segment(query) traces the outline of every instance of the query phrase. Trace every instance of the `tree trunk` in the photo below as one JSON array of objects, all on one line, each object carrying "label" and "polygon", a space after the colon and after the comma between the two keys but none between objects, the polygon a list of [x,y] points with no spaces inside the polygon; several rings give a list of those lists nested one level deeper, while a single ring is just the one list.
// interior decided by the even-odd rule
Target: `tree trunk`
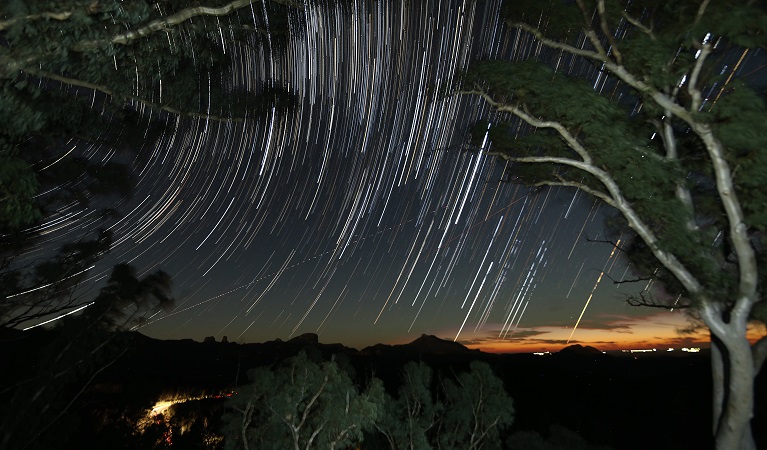
[{"label": "tree trunk", "polygon": [[[714,405],[715,446],[717,450],[756,450],[751,431],[750,421],[753,415],[754,397],[754,366],[750,343],[746,338],[745,334],[728,327],[728,335],[719,340],[712,338],[712,371],[714,386],[714,399],[722,402]],[[717,341],[721,343],[721,349]]]},{"label": "tree trunk", "polygon": [[716,436],[721,420],[723,406],[725,402],[726,384],[726,370],[725,359],[727,350],[721,340],[720,340],[711,332],[711,360],[713,401],[712,408],[713,415],[712,428],[712,435]]}]

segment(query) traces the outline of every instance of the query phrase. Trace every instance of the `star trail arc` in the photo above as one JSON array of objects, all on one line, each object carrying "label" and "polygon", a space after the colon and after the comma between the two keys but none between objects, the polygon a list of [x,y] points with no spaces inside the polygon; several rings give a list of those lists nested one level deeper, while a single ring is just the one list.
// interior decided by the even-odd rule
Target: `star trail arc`
[{"label": "star trail arc", "polygon": [[[297,109],[286,114],[274,108],[266,114],[229,122],[177,117],[136,106],[139,112],[166,124],[159,139],[146,143],[135,163],[138,180],[134,197],[120,206],[124,216],[108,225],[116,237],[112,253],[93,270],[92,280],[104,280],[114,262],[128,261],[147,273],[160,268],[174,275],[177,309],[152,316],[142,331],[163,337],[238,336],[245,340],[261,340],[319,330],[341,341],[346,336],[402,335],[425,332],[454,336],[490,331],[502,337],[511,337],[527,315],[557,300],[564,315],[577,313],[581,305],[562,302],[565,296],[541,285],[560,285],[585,294],[596,279],[586,262],[593,252],[606,256],[610,249],[582,250],[577,233],[597,216],[592,201],[565,189],[539,193],[500,180],[507,167],[482,152],[462,151],[467,125],[494,115],[476,98],[443,95],[474,57],[524,58],[541,51],[527,36],[504,29],[498,21],[500,2],[426,0],[417,2],[358,1],[329,5],[311,1],[289,18],[290,39],[284,47],[274,46],[269,33],[255,35],[247,48],[227,41],[227,16],[219,17],[222,27],[214,37],[233,60],[228,84],[256,91],[262,86],[285,85],[300,99]],[[94,218],[73,206],[45,224],[52,242],[93,226]],[[268,1],[252,4],[253,27],[270,29]],[[575,268],[552,273],[559,260]]]}]

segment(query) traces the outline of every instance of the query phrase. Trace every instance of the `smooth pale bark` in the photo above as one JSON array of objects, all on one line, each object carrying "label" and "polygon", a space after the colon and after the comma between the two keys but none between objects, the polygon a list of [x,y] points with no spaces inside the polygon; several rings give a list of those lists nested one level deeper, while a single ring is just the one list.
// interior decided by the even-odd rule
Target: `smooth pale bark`
[{"label": "smooth pale bark", "polygon": [[[689,77],[686,87],[691,103],[686,106],[679,102],[676,93],[680,86],[670,95],[657,89],[645,79],[629,71],[621,62],[627,55],[609,55],[591,25],[591,15],[582,2],[577,1],[584,15],[583,33],[594,49],[576,47],[547,37],[538,27],[527,23],[509,22],[510,27],[529,33],[543,45],[600,63],[604,70],[640,93],[665,111],[664,122],[660,130],[666,149],[666,160],[677,160],[676,141],[669,123],[670,117],[675,117],[688,125],[704,146],[710,160],[718,195],[727,218],[727,230],[737,261],[737,297],[734,303],[718,303],[709,298],[706,281],[694,273],[672,253],[667,252],[659,246],[657,236],[625,199],[617,182],[611,174],[592,164],[590,153],[574,134],[560,123],[532,116],[527,111],[524,105],[500,102],[482,90],[464,91],[459,93],[479,95],[497,110],[510,113],[536,128],[548,128],[558,132],[563,140],[580,158],[499,155],[505,159],[528,164],[548,163],[561,164],[589,173],[602,183],[604,191],[571,180],[547,180],[538,184],[575,187],[593,195],[619,211],[627,220],[629,225],[646,243],[660,264],[671,272],[697,302],[704,322],[712,332],[712,368],[714,405],[713,430],[717,450],[755,449],[750,426],[753,409],[754,379],[767,356],[767,340],[762,340],[752,347],[746,336],[747,323],[753,306],[761,300],[757,294],[758,276],[756,253],[750,238],[741,203],[734,186],[734,175],[726,157],[726,149],[707,122],[698,115],[702,97],[699,78],[705,62],[712,51],[711,44],[701,44],[700,52],[688,73]],[[696,217],[691,197],[683,184],[678,184],[674,194],[685,206],[690,219]],[[653,30],[641,24],[637,18],[628,21],[654,40]],[[705,0],[699,7],[697,21],[704,14],[709,1]],[[600,1],[597,10],[600,20],[605,18],[604,4]],[[695,223],[688,219],[688,230],[696,231]],[[602,26],[602,32],[610,39],[610,30]]]},{"label": "smooth pale bark", "polygon": [[[753,381],[760,372],[761,365],[758,359],[759,349],[767,342],[767,338],[763,338],[752,346],[743,345],[737,350],[728,346],[712,333],[711,338],[711,363],[713,387],[713,435],[717,437],[717,448],[757,449],[749,423],[742,424],[743,431],[739,439],[736,432],[734,433],[724,428],[733,427],[732,414],[744,413],[749,420],[753,410],[741,411],[732,410],[728,419],[724,418],[725,406],[733,403],[748,408],[747,401],[753,401]],[[745,386],[736,377],[735,384],[740,386],[738,390],[732,390],[732,376],[731,372],[736,369],[729,356],[733,350],[737,352],[749,352],[753,354],[752,358],[754,366],[753,373],[749,374],[747,369],[742,371],[741,378],[746,381]],[[740,364],[748,362],[742,360]]]},{"label": "smooth pale bark", "polygon": [[37,14],[33,14],[20,17],[17,17],[2,21],[0,21],[0,31],[4,31],[13,25],[18,22],[30,21],[44,19],[49,19],[61,21],[69,19],[72,15],[72,11],[63,11],[61,12],[45,12]]},{"label": "smooth pale bark", "polygon": [[711,332],[711,359],[712,381],[713,394],[712,399],[713,400],[712,407],[714,419],[712,423],[712,435],[715,436],[719,427],[726,391],[725,386],[725,377],[726,369],[724,360],[726,349],[721,341]]},{"label": "smooth pale bark", "polygon": [[[658,238],[625,198],[618,183],[609,172],[593,165],[588,151],[568,129],[558,122],[542,120],[532,116],[519,106],[497,102],[487,93],[474,90],[460,93],[478,95],[497,110],[512,113],[534,127],[554,129],[581,159],[545,156],[532,156],[512,157],[506,154],[495,155],[510,161],[529,164],[552,163],[566,165],[592,175],[603,184],[604,192],[579,183],[563,180],[539,183],[575,187],[595,196],[616,209],[626,218],[630,227],[647,243],[657,260],[683,284],[691,296],[699,301],[704,322],[721,343],[712,360],[713,391],[717,402],[714,418],[716,449],[729,450],[737,448],[754,449],[750,423],[753,412],[753,382],[757,373],[750,343],[746,338],[746,329],[751,309],[758,299],[756,292],[758,270],[755,252],[750,243],[741,206],[735,192],[731,171],[724,157],[724,147],[713,135],[708,125],[692,121],[688,122],[704,143],[712,159],[718,192],[728,218],[730,239],[736,250],[739,268],[739,297],[730,310],[724,311],[723,304],[712,302],[705,293],[703,283],[672,253],[664,251],[658,244]],[[754,350],[763,359],[764,347],[760,346]],[[729,316],[729,321],[722,320],[725,314]]]},{"label": "smooth pale bark", "polygon": [[701,317],[712,333],[712,351],[711,355],[713,391],[713,427],[715,448],[719,450],[741,449],[746,450],[756,450],[751,428],[754,402],[754,380],[759,371],[754,359],[754,351],[746,336],[748,317],[733,311],[726,323],[722,318],[722,305],[705,302],[701,307]]},{"label": "smooth pale bark", "polygon": [[753,393],[754,383],[753,362],[749,343],[745,338],[726,343],[729,355],[729,379],[726,385],[728,389],[728,394],[724,405],[715,440],[716,449],[732,449],[755,450],[751,431],[750,422],[753,415],[753,408],[754,398]]},{"label": "smooth pale bark", "polygon": [[253,404],[253,399],[247,405],[245,410],[239,410],[242,414],[242,422],[240,430],[243,448],[246,450],[250,450],[248,438],[247,433],[248,428],[250,425],[251,420],[254,407]]}]

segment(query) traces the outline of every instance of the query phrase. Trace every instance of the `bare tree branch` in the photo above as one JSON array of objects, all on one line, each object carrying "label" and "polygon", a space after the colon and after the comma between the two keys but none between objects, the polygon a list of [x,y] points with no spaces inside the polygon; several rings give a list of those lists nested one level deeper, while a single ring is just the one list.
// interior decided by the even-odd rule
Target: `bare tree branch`
[{"label": "bare tree branch", "polygon": [[493,428],[496,427],[500,417],[496,417],[494,421],[488,425],[488,426],[478,437],[475,442],[473,448],[481,448],[482,441]]},{"label": "bare tree branch", "polygon": [[356,423],[351,425],[340,431],[338,435],[331,441],[330,446],[330,450],[335,450],[336,446],[348,433],[348,432],[357,427]]},{"label": "bare tree branch", "polygon": [[650,277],[638,277],[630,279],[618,280],[617,280],[613,278],[606,272],[603,274],[613,282],[613,284],[624,284],[650,281],[654,278]]},{"label": "bare tree branch", "polygon": [[626,249],[623,248],[618,245],[618,243],[609,240],[593,239],[588,236],[589,235],[584,235],[584,239],[585,238],[587,242],[600,243],[608,244],[610,245],[615,249],[625,253]]},{"label": "bare tree branch", "polygon": [[[615,207],[613,200],[605,193],[594,189],[582,183],[564,180],[559,177],[561,181],[541,181],[533,184],[533,186],[554,186],[573,187],[600,199],[609,205]],[[514,161],[514,158],[509,160]]]},{"label": "bare tree branch", "polygon": [[704,15],[708,5],[710,2],[710,0],[704,0],[699,7],[699,8],[696,14],[695,24],[698,24]]},{"label": "bare tree branch", "polygon": [[732,319],[738,321],[744,332],[751,308],[756,301],[758,274],[756,254],[748,234],[748,229],[739,199],[737,197],[729,164],[726,160],[724,148],[721,142],[714,137],[709,124],[695,122],[693,129],[703,140],[710,156],[715,175],[717,190],[728,220],[730,238],[738,260],[739,276],[739,296],[732,311]]},{"label": "bare tree branch", "polygon": [[697,112],[700,108],[702,101],[701,91],[697,86],[700,73],[707,57],[712,51],[712,45],[709,43],[704,43],[701,47],[697,58],[688,82],[688,92],[692,99],[690,107],[691,112]]},{"label": "bare tree branch", "polygon": [[[716,178],[716,185],[728,219],[731,239],[737,256],[740,273],[740,295],[733,312],[739,321],[745,323],[756,296],[756,278],[757,274],[755,254],[749,239],[741,205],[735,194],[730,167],[725,158],[723,145],[713,134],[710,124],[699,121],[691,113],[672,98],[632,74],[623,66],[615,63],[593,52],[585,51],[547,39],[534,27],[524,24],[512,24],[518,28],[530,31],[546,46],[604,62],[606,69],[630,86],[649,96],[660,106],[686,122],[695,134],[701,138],[711,159]],[[627,209],[619,208],[623,214],[630,212],[629,223],[648,244],[659,261],[679,279],[691,295],[706,297],[699,282],[673,255],[669,255],[659,249],[655,238],[626,202]],[[617,194],[608,185],[608,190],[615,199]],[[506,106],[505,110],[516,114],[513,107]],[[722,320],[709,315],[703,315],[714,320]],[[652,238],[653,244],[646,239],[645,235]],[[614,180],[607,178],[614,186]],[[605,179],[599,178],[604,183]],[[485,94],[484,98],[490,97]]]},{"label": "bare tree branch", "polygon": [[180,110],[167,105],[158,104],[137,96],[129,95],[118,95],[108,87],[69,77],[42,70],[27,68],[24,70],[29,74],[38,77],[54,80],[69,85],[98,91],[110,96],[116,97],[138,102],[150,108],[167,112],[179,116],[192,118],[225,122],[245,122],[244,118],[220,116],[213,114],[208,114],[189,112]]},{"label": "bare tree branch", "polygon": [[670,110],[666,110],[662,119],[662,129],[660,134],[662,138],[664,146],[666,150],[666,161],[674,161],[678,159],[678,155],[676,138],[671,121],[672,117]]},{"label": "bare tree branch", "polygon": [[628,296],[626,300],[629,305],[664,309],[669,310],[690,308],[692,305],[687,303],[670,305],[666,303],[656,300],[652,295],[648,295],[641,291],[638,298],[635,296]]},{"label": "bare tree branch", "polygon": [[384,435],[392,449],[396,448],[395,445],[393,438],[390,432],[382,428],[378,423],[374,422],[373,421],[373,426],[382,434]]},{"label": "bare tree branch", "polygon": [[588,11],[585,6],[582,0],[575,0],[581,12],[584,24],[584,29],[582,30],[600,56],[607,60],[609,59],[608,55],[591,24],[594,13],[593,11]]},{"label": "bare tree branch", "polygon": [[576,47],[547,38],[545,36],[539,29],[525,23],[509,22],[508,26],[525,31],[531,34],[547,47],[563,50],[572,54],[603,62],[607,60],[606,56],[594,51],[580,49]]},{"label": "bare tree branch", "polygon": [[673,114],[689,124],[694,123],[693,117],[684,107],[680,105],[671,97],[665,94],[627,70],[623,65],[617,64],[609,59],[595,52],[579,49],[547,38],[536,28],[526,24],[522,24],[512,23],[511,26],[528,31],[534,35],[545,46],[552,48],[560,49],[572,54],[603,62],[604,68],[621,80],[641,93],[648,95],[660,106],[669,110]]},{"label": "bare tree branch", "polygon": [[[665,110],[662,120],[662,128],[660,133],[666,152],[665,160],[669,162],[677,161],[678,157],[677,141],[672,122],[672,117],[670,110]],[[692,197],[690,192],[685,184],[685,180],[676,181],[675,195],[678,200],[682,203],[685,209],[687,229],[691,231],[698,229],[695,221],[695,211]]]},{"label": "bare tree branch", "polygon": [[[755,253],[750,243],[742,209],[735,191],[730,167],[724,156],[724,146],[714,135],[710,125],[695,118],[693,114],[679,104],[672,98],[639,79],[624,67],[607,60],[604,67],[630,86],[648,95],[659,105],[684,121],[703,142],[711,160],[715,175],[717,189],[728,219],[730,236],[738,259],[740,278],[740,295],[733,312],[744,327],[750,310],[756,298],[757,270]],[[692,295],[703,295],[698,281],[693,279],[687,270],[680,271],[668,265],[665,257],[661,262],[675,274]],[[704,10],[709,0],[705,0],[699,11],[700,15]]]},{"label": "bare tree branch", "polygon": [[300,421],[297,427],[299,429],[304,425],[311,409],[313,405],[322,393],[326,387],[329,377],[330,376],[326,373],[324,377],[321,385],[316,392],[312,397],[305,407]]},{"label": "bare tree branch", "polygon": [[[128,44],[132,41],[156,32],[164,31],[197,16],[225,16],[241,8],[246,7],[262,0],[235,0],[230,3],[217,8],[213,7],[200,6],[187,8],[172,15],[159,19],[153,21],[142,27],[116,36],[111,39],[111,43],[124,45]],[[302,4],[289,0],[271,0],[277,3],[295,8],[302,7]]]},{"label": "bare tree branch", "polygon": [[44,432],[56,423],[71,407],[75,402],[91,384],[96,377],[102,372],[107,369],[120,359],[129,349],[130,347],[126,346],[120,353],[107,363],[98,368],[83,385],[79,391],[74,395],[66,406],[51,420],[40,430],[34,434],[34,436],[28,443],[28,444],[34,441],[37,437],[41,436]]},{"label": "bare tree branch", "polygon": [[489,104],[499,111],[512,113],[534,127],[539,128],[547,128],[554,129],[568,145],[572,149],[581,157],[584,163],[591,164],[592,159],[590,155],[570,131],[565,128],[561,123],[554,121],[545,121],[537,118],[522,108],[516,106],[495,101],[490,95],[483,91],[479,90],[472,90],[468,91],[459,91],[458,94],[471,95],[477,95],[483,98]]},{"label": "bare tree branch", "polygon": [[[81,301],[79,302],[68,302],[59,304],[55,307],[49,308],[32,303],[28,305],[26,309],[22,312],[14,312],[12,317],[8,318],[0,324],[1,327],[14,328],[24,323],[63,312],[63,311],[75,309],[91,303],[87,301]],[[43,308],[41,311],[31,312],[38,308]],[[51,298],[49,303],[51,303],[57,299],[55,298]]]},{"label": "bare tree branch", "polygon": [[604,35],[606,36],[611,47],[611,51],[615,57],[615,59],[618,64],[622,64],[623,58],[621,53],[618,48],[616,40],[608,25],[607,20],[607,15],[604,0],[599,0],[597,3],[597,9],[600,19],[600,27]]},{"label": "bare tree branch", "polygon": [[74,14],[70,11],[64,11],[62,12],[45,12],[18,17],[16,17],[6,20],[0,22],[0,31],[3,31],[18,22],[23,21],[27,21],[43,19],[51,19],[61,21],[69,19]]},{"label": "bare tree branch", "polygon": [[73,274],[67,274],[57,281],[44,285],[28,289],[21,293],[9,295],[4,298],[4,309],[0,323],[1,327],[15,328],[24,323],[50,316],[69,310],[74,310],[89,303],[74,296],[80,285],[80,279],[75,278],[74,284],[65,283],[62,287],[62,283],[87,272],[87,269]]},{"label": "bare tree branch", "polygon": [[482,91],[462,91],[458,94],[479,95],[498,111],[510,112],[533,126],[540,127],[552,128],[558,131],[568,145],[582,157],[583,161],[558,157],[513,157],[503,154],[497,155],[507,159],[520,162],[562,164],[582,170],[592,175],[605,186],[613,202],[612,206],[619,210],[627,220],[629,225],[647,244],[655,257],[678,279],[691,295],[698,296],[705,296],[700,282],[674,254],[666,252],[660,247],[657,236],[643,220],[623,195],[619,186],[608,172],[591,164],[591,158],[586,149],[558,122],[543,121],[533,117],[523,111],[518,107],[497,102],[488,94]]},{"label": "bare tree branch", "polygon": [[653,31],[651,27],[644,26],[638,19],[632,17],[625,11],[623,11],[622,15],[629,23],[633,25],[642,32],[649,36],[651,40],[655,41],[656,39]]}]

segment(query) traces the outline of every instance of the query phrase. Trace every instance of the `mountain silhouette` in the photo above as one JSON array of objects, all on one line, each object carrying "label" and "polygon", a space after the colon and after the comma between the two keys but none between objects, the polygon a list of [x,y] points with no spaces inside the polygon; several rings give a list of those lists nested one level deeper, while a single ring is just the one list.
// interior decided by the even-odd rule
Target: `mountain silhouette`
[{"label": "mountain silhouette", "polygon": [[449,355],[462,356],[482,353],[478,350],[469,349],[461,344],[449,340],[445,340],[432,335],[424,334],[410,343],[393,345],[379,344],[364,348],[360,353],[364,355],[375,355],[379,356],[388,355],[395,355],[412,357],[422,355],[438,355],[445,356]]},{"label": "mountain silhouette", "polygon": [[319,344],[319,338],[317,334],[313,333],[307,333],[294,337],[287,342],[294,344],[302,344],[306,345],[310,344],[315,345]]},{"label": "mountain silhouette", "polygon": [[[609,356],[590,346],[572,345],[550,356],[542,357],[531,354],[490,354],[430,335],[422,335],[411,342],[397,345],[378,344],[359,351],[339,344],[325,344],[313,333],[259,343],[224,342],[220,339],[208,339],[205,343],[190,339],[160,340],[134,332],[124,355],[102,371],[83,392],[78,412],[82,417],[136,405],[150,405],[158,400],[176,396],[221,395],[186,404],[185,410],[213,418],[222,416],[228,396],[250,382],[248,371],[258,367],[279,367],[286,359],[304,350],[313,361],[335,361],[356,380],[364,380],[372,374],[391,390],[403,384],[403,368],[409,361],[422,362],[432,367],[434,380],[451,379],[468,369],[472,361],[484,361],[491,365],[498,376],[502,376],[519,415],[514,421],[520,430],[544,430],[555,423],[576,424],[589,439],[629,450],[652,448],[713,448],[707,433],[689,433],[710,418],[706,412],[711,400],[700,394],[710,388],[710,358],[708,353],[659,352],[635,355],[619,353]],[[30,353],[59,336],[56,331],[40,327],[26,332],[0,329],[0,359],[9,367],[25,367]],[[654,416],[653,433],[636,433],[636,424]],[[0,371],[0,385],[7,386],[18,381],[11,371]],[[765,430],[764,419],[756,415],[757,431]],[[685,380],[685,390],[676,383],[669,383],[669,377]],[[762,372],[756,386],[762,386],[767,378]],[[631,408],[625,408],[626,399],[631,399]]]},{"label": "mountain silhouette", "polygon": [[586,356],[591,357],[604,355],[601,351],[591,346],[583,346],[579,344],[573,344],[565,348],[554,354],[561,356],[566,356],[579,357]]},{"label": "mountain silhouette", "polygon": [[410,343],[405,345],[414,349],[415,349],[421,353],[438,354],[467,353],[476,352],[454,341],[444,340],[432,335],[422,334],[420,337]]}]

